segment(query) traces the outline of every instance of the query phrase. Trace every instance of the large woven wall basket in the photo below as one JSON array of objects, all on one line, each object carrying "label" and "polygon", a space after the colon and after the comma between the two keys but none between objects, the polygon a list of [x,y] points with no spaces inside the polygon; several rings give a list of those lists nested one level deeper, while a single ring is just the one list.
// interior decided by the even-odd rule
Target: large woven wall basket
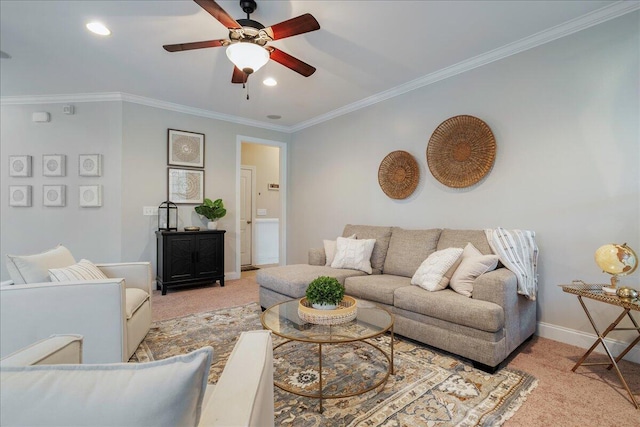
[{"label": "large woven wall basket", "polygon": [[429,141],[426,154],[428,167],[434,177],[440,182],[448,187],[457,188],[468,187],[478,182],[486,176],[493,166],[496,154],[496,144],[494,136],[488,125],[483,121],[473,116],[461,115],[447,119],[436,128]]},{"label": "large woven wall basket", "polygon": [[378,176],[379,185],[385,194],[389,197],[395,199],[404,199],[411,195],[415,190],[419,182],[420,173],[418,164],[414,157],[406,151],[399,150],[390,153],[383,159],[379,167]]}]

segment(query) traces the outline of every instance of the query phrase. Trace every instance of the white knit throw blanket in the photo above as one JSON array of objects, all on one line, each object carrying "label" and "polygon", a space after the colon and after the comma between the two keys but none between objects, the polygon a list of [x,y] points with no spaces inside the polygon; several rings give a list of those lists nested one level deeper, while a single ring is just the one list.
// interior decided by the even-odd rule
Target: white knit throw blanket
[{"label": "white knit throw blanket", "polygon": [[485,233],[490,246],[505,267],[514,273],[517,277],[518,293],[531,300],[535,300],[537,293],[537,268],[538,248],[535,242],[535,232],[527,230],[509,230],[499,227],[495,229],[486,229]]}]

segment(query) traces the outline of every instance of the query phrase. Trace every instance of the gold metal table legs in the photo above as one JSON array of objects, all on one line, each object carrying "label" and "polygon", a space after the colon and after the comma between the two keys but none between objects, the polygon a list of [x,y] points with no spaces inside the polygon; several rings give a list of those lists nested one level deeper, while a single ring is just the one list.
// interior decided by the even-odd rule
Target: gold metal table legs
[{"label": "gold metal table legs", "polygon": [[[607,365],[607,369],[614,368],[620,380],[630,397],[630,398],[636,409],[640,409],[639,405],[623,376],[618,366],[618,362],[637,344],[640,342],[640,327],[635,319],[631,316],[629,308],[625,308],[615,321],[608,326],[603,333],[600,333],[583,300],[581,295],[577,297],[590,322],[598,338],[571,370],[575,372],[577,368],[581,365],[587,366],[592,365]],[[639,334],[615,359],[607,346],[604,338],[613,330],[635,330]],[[589,363],[583,363],[587,357],[591,354],[598,345],[601,343],[606,353],[611,362]],[[618,328],[617,326],[627,315],[635,327],[632,328]]]}]

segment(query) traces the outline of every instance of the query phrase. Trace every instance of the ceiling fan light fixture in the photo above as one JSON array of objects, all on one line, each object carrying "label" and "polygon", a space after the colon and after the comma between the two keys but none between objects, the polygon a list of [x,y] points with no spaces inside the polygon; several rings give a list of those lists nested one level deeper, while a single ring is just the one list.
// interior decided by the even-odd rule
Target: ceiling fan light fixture
[{"label": "ceiling fan light fixture", "polygon": [[226,50],[226,53],[229,59],[235,66],[246,74],[250,74],[257,71],[269,61],[269,54],[267,50],[260,46],[249,42],[240,42],[229,45]]}]

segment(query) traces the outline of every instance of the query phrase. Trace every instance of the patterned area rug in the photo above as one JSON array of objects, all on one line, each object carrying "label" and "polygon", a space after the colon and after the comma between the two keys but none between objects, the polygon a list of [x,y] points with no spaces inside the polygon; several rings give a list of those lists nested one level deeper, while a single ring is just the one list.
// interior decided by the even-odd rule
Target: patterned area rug
[{"label": "patterned area rug", "polygon": [[[323,400],[323,414],[318,412],[318,399],[300,396],[275,388],[276,426],[319,426],[380,427],[423,426],[500,426],[517,410],[537,384],[537,380],[526,373],[504,368],[493,374],[488,374],[448,355],[444,355],[396,336],[394,343],[395,375],[390,375],[385,385],[358,396]],[[139,362],[162,359],[191,351],[206,345],[214,347],[214,356],[209,378],[210,383],[216,382],[241,331],[261,329],[259,304],[253,304],[187,316],[153,323],[151,330],[130,361]],[[323,382],[325,393],[347,394],[354,391],[365,389],[379,381],[386,372],[386,360],[367,344],[323,345]],[[317,346],[300,343],[289,343],[276,350],[274,354],[275,379],[290,388],[307,393],[317,393],[318,385]],[[388,353],[391,336],[387,335],[370,341]],[[275,335],[274,343],[282,342]]]}]

